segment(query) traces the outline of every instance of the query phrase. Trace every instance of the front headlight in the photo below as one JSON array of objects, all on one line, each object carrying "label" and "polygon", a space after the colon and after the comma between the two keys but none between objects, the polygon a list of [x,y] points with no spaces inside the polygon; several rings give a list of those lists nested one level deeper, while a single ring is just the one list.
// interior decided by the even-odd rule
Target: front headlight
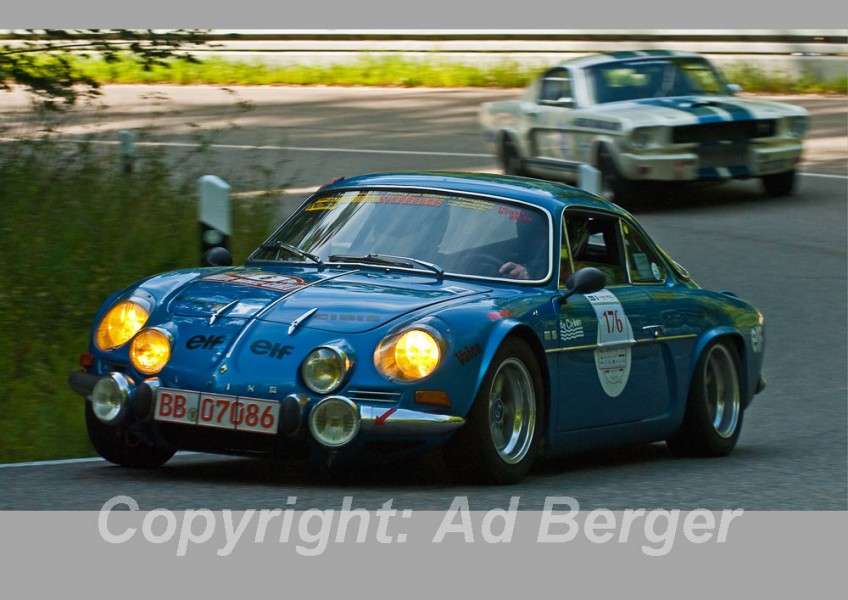
[{"label": "front headlight", "polygon": [[640,127],[633,130],[630,137],[630,146],[636,149],[645,149],[655,144],[659,135],[659,128],[655,127]]},{"label": "front headlight", "polygon": [[130,301],[121,301],[109,310],[99,323],[95,335],[95,344],[98,349],[106,351],[119,347],[129,341],[145,324],[149,316],[148,310],[136,302]]},{"label": "front headlight", "polygon": [[803,138],[807,131],[808,123],[808,118],[804,116],[796,116],[788,118],[788,135],[793,138],[799,139]]},{"label": "front headlight", "polygon": [[379,372],[390,379],[397,379],[407,381],[422,379],[434,372],[442,360],[442,345],[436,332],[422,328],[413,328],[398,335],[387,338],[377,348],[374,355],[375,365]]},{"label": "front headlight", "polygon": [[307,387],[318,394],[327,394],[336,390],[344,381],[353,364],[349,354],[339,347],[323,346],[311,351],[301,366],[301,374]]},{"label": "front headlight", "polygon": [[130,347],[130,358],[134,367],[140,372],[146,375],[152,375],[161,371],[167,363],[171,355],[171,337],[161,329],[150,328],[142,331],[134,338]]}]

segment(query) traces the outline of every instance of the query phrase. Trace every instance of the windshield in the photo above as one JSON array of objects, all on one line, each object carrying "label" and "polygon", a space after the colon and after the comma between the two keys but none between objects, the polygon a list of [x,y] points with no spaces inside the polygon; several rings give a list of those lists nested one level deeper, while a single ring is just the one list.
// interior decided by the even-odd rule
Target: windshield
[{"label": "windshield", "polygon": [[595,102],[599,104],[619,101],[692,95],[715,95],[727,93],[724,83],[717,71],[706,60],[694,58],[682,58],[678,59],[655,59],[608,63],[595,66],[587,69],[593,90]]},{"label": "windshield", "polygon": [[548,214],[530,205],[455,195],[414,191],[358,190],[330,193],[316,197],[300,208],[273,236],[251,255],[250,260],[318,263],[356,263],[449,273],[478,277],[540,281],[550,277],[551,224]]}]

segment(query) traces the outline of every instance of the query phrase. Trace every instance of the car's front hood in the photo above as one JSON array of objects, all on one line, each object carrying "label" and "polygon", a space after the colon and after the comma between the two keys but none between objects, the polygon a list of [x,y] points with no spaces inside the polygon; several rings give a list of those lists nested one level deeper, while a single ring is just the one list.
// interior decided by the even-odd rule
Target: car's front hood
[{"label": "car's front hood", "polygon": [[725,96],[682,96],[675,97],[643,99],[599,105],[587,112],[599,116],[609,116],[631,121],[634,126],[649,125],[678,125],[762,119],[774,119],[786,116],[804,114],[803,109],[782,103]]},{"label": "car's front hood", "polygon": [[218,272],[200,277],[184,286],[168,304],[170,314],[186,317],[199,317],[222,321],[254,318],[262,321],[290,325],[295,322],[301,327],[338,332],[360,332],[378,327],[397,317],[429,306],[485,291],[481,286],[449,284],[427,276],[407,276],[373,272],[339,271],[299,271],[294,275],[257,269],[242,268]]}]

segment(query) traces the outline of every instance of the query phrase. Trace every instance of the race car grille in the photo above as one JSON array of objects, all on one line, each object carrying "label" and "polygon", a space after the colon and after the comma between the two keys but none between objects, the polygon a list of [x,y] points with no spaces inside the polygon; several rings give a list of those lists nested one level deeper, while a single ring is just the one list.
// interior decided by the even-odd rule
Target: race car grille
[{"label": "race car grille", "polygon": [[753,120],[695,124],[674,127],[672,138],[673,143],[698,143],[723,142],[736,142],[759,138],[770,137],[774,135],[776,130],[776,121],[772,119],[766,120]]},{"label": "race car grille", "polygon": [[370,390],[350,390],[347,394],[348,397],[355,402],[368,402],[391,403],[397,403],[400,399],[401,394],[396,392],[389,392]]}]

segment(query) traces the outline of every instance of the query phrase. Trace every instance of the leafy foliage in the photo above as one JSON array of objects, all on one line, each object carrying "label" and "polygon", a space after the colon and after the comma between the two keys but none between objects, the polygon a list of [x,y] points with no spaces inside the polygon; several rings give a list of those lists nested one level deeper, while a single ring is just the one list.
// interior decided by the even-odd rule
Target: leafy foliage
[{"label": "leafy foliage", "polygon": [[80,98],[98,95],[101,82],[81,69],[79,58],[88,59],[95,56],[107,64],[130,60],[142,73],[167,66],[173,62],[198,63],[198,59],[190,53],[190,49],[208,45],[201,30],[176,30],[172,31],[115,29],[111,30],[51,30],[27,30],[26,34],[14,36],[23,39],[14,45],[0,43],[0,89],[9,90],[14,85],[21,85],[33,94],[34,101],[42,108],[62,109],[72,105]]}]

